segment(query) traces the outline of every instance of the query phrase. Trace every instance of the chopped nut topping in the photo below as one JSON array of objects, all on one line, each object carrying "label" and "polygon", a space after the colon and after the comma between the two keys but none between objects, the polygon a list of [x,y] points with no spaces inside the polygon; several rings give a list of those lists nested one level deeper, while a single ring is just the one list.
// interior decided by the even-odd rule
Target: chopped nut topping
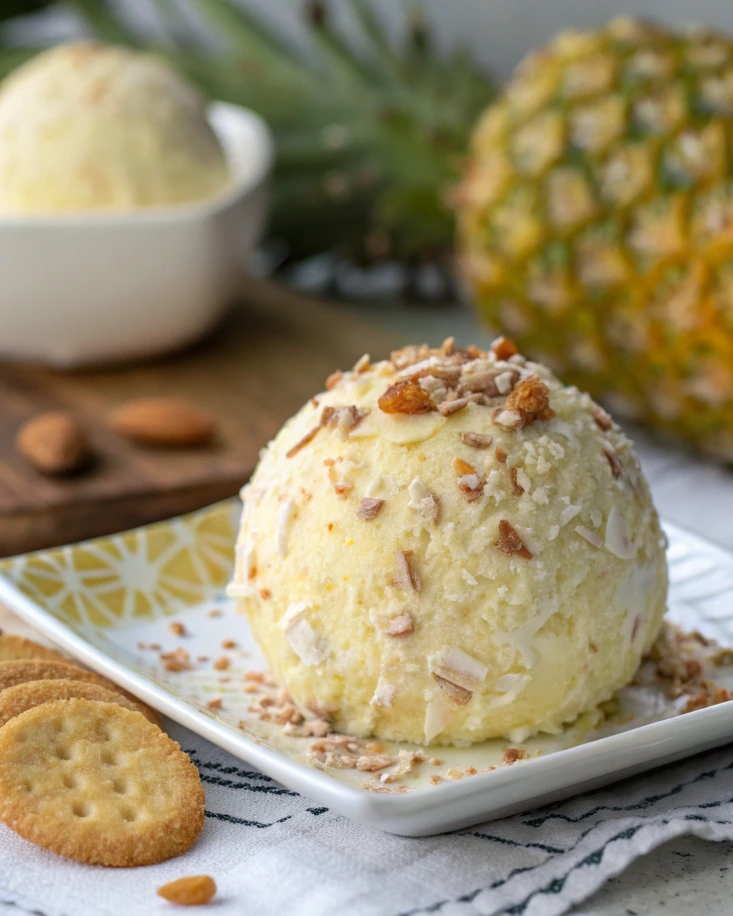
[{"label": "chopped nut topping", "polygon": [[467,704],[473,695],[472,691],[453,683],[435,672],[431,672],[431,675],[441,689],[455,705],[461,706]]},{"label": "chopped nut topping", "polygon": [[262,600],[270,600],[272,597],[272,592],[266,588],[262,588],[259,592],[260,596]]},{"label": "chopped nut topping", "polygon": [[498,337],[491,345],[491,350],[498,360],[505,361],[518,353],[518,350],[515,344],[509,339],[502,337]]},{"label": "chopped nut topping", "polygon": [[495,456],[498,462],[502,463],[506,463],[508,456],[507,452],[501,447],[497,447],[495,450]]},{"label": "chopped nut topping", "polygon": [[321,428],[321,423],[311,429],[305,436],[286,452],[286,458],[292,458],[297,454],[308,444],[313,440]]},{"label": "chopped nut topping", "polygon": [[211,709],[215,709],[217,710],[222,708],[222,698],[216,698],[207,702],[207,707]]},{"label": "chopped nut topping", "polygon": [[518,483],[518,469],[515,467],[510,467],[510,476],[513,494],[516,496],[520,496],[524,494],[524,490],[522,486]]},{"label": "chopped nut topping", "polygon": [[467,501],[471,502],[481,497],[485,481],[477,472],[475,468],[460,458],[455,458],[453,462],[454,470],[457,476],[457,484],[459,489]]},{"label": "chopped nut topping", "polygon": [[326,379],[325,386],[327,390],[331,390],[343,379],[343,374],[341,370],[338,370],[334,372]]},{"label": "chopped nut topping", "polygon": [[182,622],[175,621],[170,624],[168,628],[170,633],[176,636],[181,637],[186,636],[186,631],[185,627]]},{"label": "chopped nut topping", "polygon": [[207,613],[207,616],[211,618],[217,618],[222,616],[222,612],[220,609],[214,608]]},{"label": "chopped nut topping", "polygon": [[414,623],[413,619],[409,614],[406,613],[390,619],[386,632],[388,636],[399,637],[410,635],[414,632]]},{"label": "chopped nut topping", "polygon": [[447,356],[451,356],[455,351],[455,337],[447,337],[443,342],[440,349],[442,355]]},{"label": "chopped nut topping", "polygon": [[337,429],[343,439],[347,438],[350,431],[354,429],[370,412],[368,409],[362,409],[358,408],[354,405],[333,406],[323,408],[321,419],[321,426]]},{"label": "chopped nut topping", "polygon": [[477,449],[488,449],[492,443],[492,437],[485,434],[470,432],[462,432],[458,435],[462,443],[470,447]]},{"label": "chopped nut topping", "polygon": [[370,354],[364,354],[357,361],[354,366],[352,371],[356,374],[360,374],[369,370],[370,366]]},{"label": "chopped nut topping", "polygon": [[423,361],[431,355],[430,348],[425,344],[420,345],[411,345],[391,353],[390,360],[395,369],[399,371]]},{"label": "chopped nut topping", "polygon": [[394,759],[391,756],[374,754],[372,755],[363,755],[358,758],[356,762],[356,769],[365,772],[373,772],[382,770],[394,763]]},{"label": "chopped nut topping", "polygon": [[219,670],[225,670],[229,668],[230,664],[229,658],[223,656],[216,659],[213,664],[214,669]]},{"label": "chopped nut topping", "polygon": [[379,408],[385,413],[414,415],[428,412],[434,409],[430,394],[414,379],[408,378],[391,385],[380,397],[378,401]]},{"label": "chopped nut topping", "polygon": [[603,431],[607,431],[613,428],[614,424],[611,417],[603,408],[596,404],[592,404],[590,410],[591,415],[597,426]]},{"label": "chopped nut topping", "polygon": [[436,774],[431,774],[429,777],[429,781],[432,785],[436,785],[438,784],[442,781],[442,777],[440,775]]},{"label": "chopped nut topping", "polygon": [[345,499],[353,488],[353,483],[345,478],[339,475],[336,469],[336,462],[327,459],[325,462],[328,468],[327,474],[329,482],[336,495]]},{"label": "chopped nut topping", "polygon": [[160,658],[166,671],[177,672],[187,670],[191,670],[190,658],[190,654],[180,646],[175,652],[161,653]]},{"label": "chopped nut topping", "polygon": [[546,384],[536,375],[532,375],[518,383],[507,397],[504,407],[504,412],[509,411],[519,414],[520,418],[519,428],[527,425],[535,420],[547,421],[552,419],[555,415],[549,404],[549,390]]},{"label": "chopped nut topping", "polygon": [[511,555],[517,555],[525,559],[531,559],[533,555],[526,547],[517,533],[508,521],[502,519],[499,523],[499,532],[496,544],[497,547],[504,552]]},{"label": "chopped nut topping", "polygon": [[733,699],[733,692],[717,686],[713,683],[706,680],[700,681],[703,689],[688,700],[682,711],[683,713],[687,713],[725,702]]},{"label": "chopped nut topping", "polygon": [[236,648],[237,644],[235,640],[231,639],[227,639],[222,642],[222,649],[232,649]]},{"label": "chopped nut topping", "polygon": [[481,395],[475,394],[469,396],[458,398],[451,400],[446,399],[439,405],[438,410],[443,416],[450,416],[464,408],[470,403],[479,402],[481,399]]},{"label": "chopped nut topping", "polygon": [[404,590],[412,589],[417,592],[421,591],[422,585],[421,580],[417,571],[413,569],[410,559],[412,555],[412,551],[407,551],[401,550],[396,552],[396,572],[393,581],[394,587]]},{"label": "chopped nut topping", "polygon": [[606,447],[602,450],[608,462],[614,479],[619,479],[622,475],[623,469],[617,454],[611,447]]},{"label": "chopped nut topping", "polygon": [[529,754],[525,749],[521,748],[508,747],[503,754],[500,764],[502,766],[509,766],[514,764],[517,762],[528,758]]},{"label": "chopped nut topping", "polygon": [[384,500],[366,497],[362,497],[356,512],[357,517],[363,520],[370,520],[376,517],[384,504]]}]

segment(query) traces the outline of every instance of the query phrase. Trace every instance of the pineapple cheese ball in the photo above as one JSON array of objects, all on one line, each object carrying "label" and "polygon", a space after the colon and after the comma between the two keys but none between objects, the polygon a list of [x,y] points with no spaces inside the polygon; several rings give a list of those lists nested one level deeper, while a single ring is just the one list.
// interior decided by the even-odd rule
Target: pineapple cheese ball
[{"label": "pineapple cheese ball", "polygon": [[95,43],[76,43],[57,47],[40,54],[15,71],[0,84],[0,214],[50,214],[97,210],[121,210],[196,201],[219,193],[229,182],[228,168],[220,145],[207,120],[204,100],[197,90],[163,61],[149,54]]},{"label": "pineapple cheese ball", "polygon": [[345,733],[426,744],[467,743],[502,736],[518,741],[539,732],[555,732],[629,682],[660,629],[667,592],[664,535],[631,444],[607,413],[576,388],[563,386],[545,367],[525,360],[509,340],[498,339],[489,351],[456,348],[450,339],[439,349],[411,345],[374,365],[364,356],[350,372],[333,374],[326,388],[291,418],[264,451],[251,483],[242,490],[244,506],[231,594],[237,598],[275,676],[300,705],[329,718]]}]

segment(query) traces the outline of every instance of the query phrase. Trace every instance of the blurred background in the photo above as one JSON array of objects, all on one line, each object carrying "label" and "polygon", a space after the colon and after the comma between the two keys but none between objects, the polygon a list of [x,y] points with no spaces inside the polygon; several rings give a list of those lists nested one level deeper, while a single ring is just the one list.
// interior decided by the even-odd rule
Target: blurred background
[{"label": "blurred background", "polygon": [[[122,0],[14,1],[0,4],[0,279],[0,511],[7,522],[0,548],[6,554],[114,530],[183,511],[234,493],[251,471],[259,448],[335,367],[349,367],[366,349],[376,358],[409,341],[486,343],[501,333],[600,400],[636,434],[658,499],[674,518],[680,499],[664,494],[678,470],[695,468],[695,491],[714,517],[733,456],[733,47],[733,9],[719,2],[645,2],[580,4],[571,0],[466,0],[396,3],[385,0]],[[724,541],[732,536],[718,517],[705,528]]]}]

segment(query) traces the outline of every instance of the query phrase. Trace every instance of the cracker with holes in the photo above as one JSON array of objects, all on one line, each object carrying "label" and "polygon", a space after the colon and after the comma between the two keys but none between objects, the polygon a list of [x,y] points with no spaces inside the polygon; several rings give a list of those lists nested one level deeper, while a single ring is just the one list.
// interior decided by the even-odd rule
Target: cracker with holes
[{"label": "cracker with holes", "polygon": [[44,659],[62,661],[69,661],[60,651],[40,644],[28,638],[14,634],[8,634],[0,632],[0,662],[24,659]]},{"label": "cracker with holes", "polygon": [[193,844],[204,823],[204,792],[197,769],[176,743],[138,713],[113,704],[74,698],[42,704],[17,715],[0,729],[0,818],[20,836],[54,852],[84,863],[123,867],[152,864],[180,855]]},{"label": "cracker with holes", "polygon": [[76,698],[109,703],[114,703],[131,710],[140,712],[150,721],[159,726],[160,722],[158,714],[144,704],[128,698],[122,694],[95,683],[69,679],[45,679],[17,684],[0,691],[0,727],[6,724],[9,720],[31,708],[56,700]]}]

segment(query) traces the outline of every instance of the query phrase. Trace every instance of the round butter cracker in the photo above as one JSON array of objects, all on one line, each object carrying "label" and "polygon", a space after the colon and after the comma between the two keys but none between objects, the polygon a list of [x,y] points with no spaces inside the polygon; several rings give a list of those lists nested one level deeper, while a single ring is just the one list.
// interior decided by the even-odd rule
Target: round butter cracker
[{"label": "round butter cracker", "polygon": [[11,719],[32,708],[51,701],[76,698],[109,703],[115,703],[127,709],[140,712],[155,725],[160,726],[159,716],[156,712],[143,704],[129,698],[122,694],[92,682],[67,679],[45,679],[17,684],[0,691],[0,728]]},{"label": "round butter cracker", "polygon": [[23,636],[15,634],[0,633],[0,662],[25,659],[42,659],[62,661],[68,661],[67,657],[57,650],[43,645]]},{"label": "round butter cracker", "polygon": [[114,704],[75,699],[48,702],[25,711],[0,728],[0,818],[20,836],[54,852],[88,864],[122,867],[152,864],[180,855],[193,844],[204,823],[204,792],[196,767],[174,742],[141,715]]}]

